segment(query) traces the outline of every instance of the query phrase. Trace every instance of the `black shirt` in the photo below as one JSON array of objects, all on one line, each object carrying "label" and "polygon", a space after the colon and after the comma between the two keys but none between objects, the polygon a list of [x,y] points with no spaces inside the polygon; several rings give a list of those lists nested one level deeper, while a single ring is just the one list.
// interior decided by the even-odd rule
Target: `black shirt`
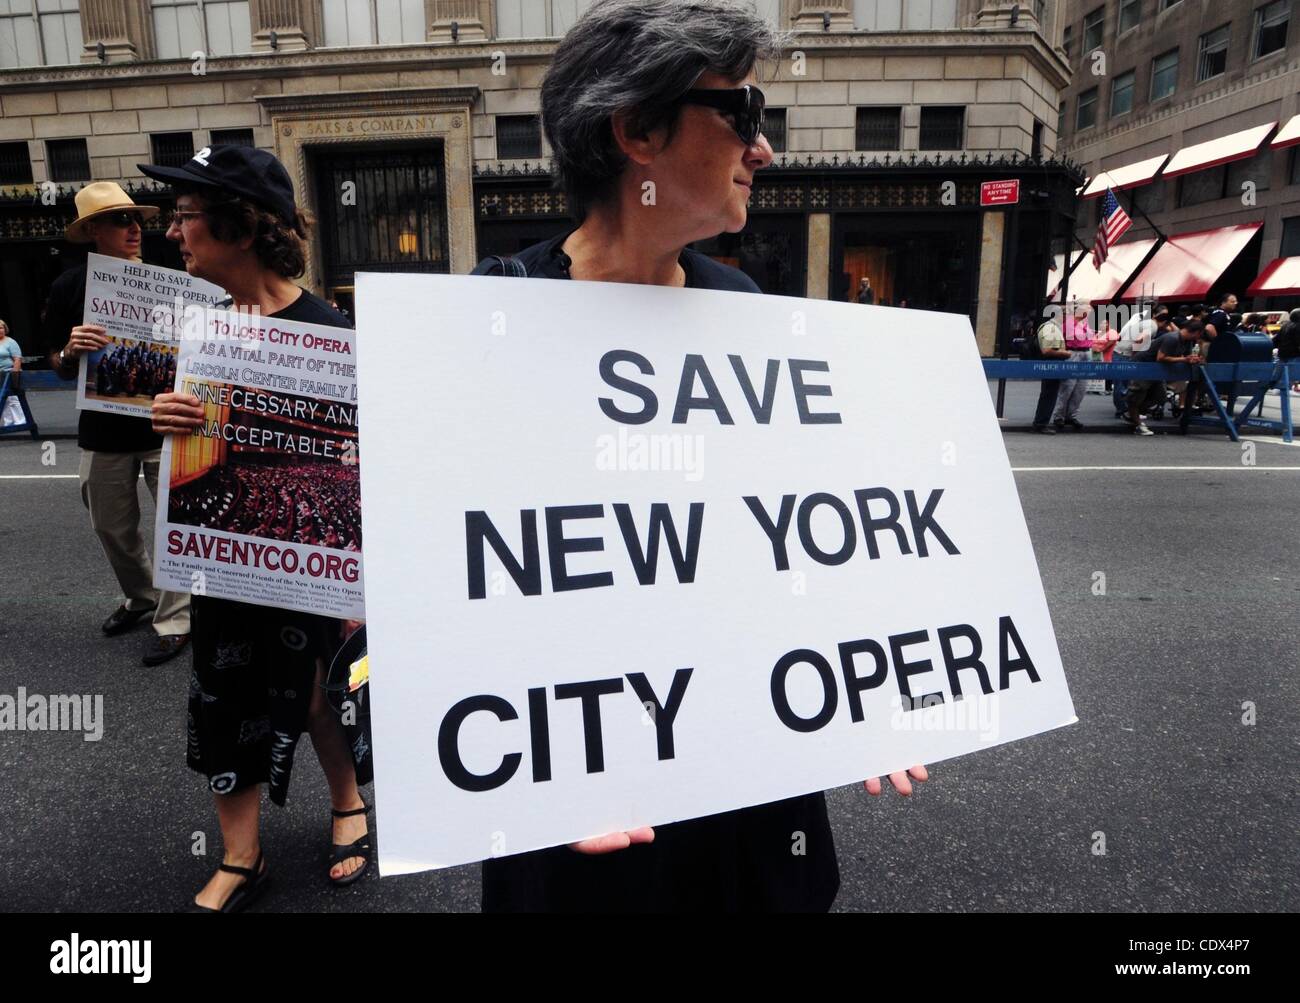
[{"label": "black shirt", "polygon": [[1167,356],[1182,357],[1189,355],[1197,342],[1184,340],[1177,331],[1163,333],[1156,337],[1147,351],[1139,355],[1138,359],[1142,361],[1156,362],[1162,350]]},{"label": "black shirt", "polygon": [[[82,409],[78,421],[78,446],[84,450],[113,453],[141,452],[159,449],[162,443],[161,437],[154,433],[149,419]],[[61,274],[52,284],[46,308],[43,332],[46,346],[54,353],[67,344],[72,328],[83,323],[87,265],[84,263]]]},{"label": "black shirt", "polygon": [[1230,316],[1227,312],[1221,309],[1217,309],[1212,311],[1206,320],[1206,325],[1214,325],[1216,336],[1227,333],[1231,330],[1232,325]]},{"label": "black shirt", "polygon": [[[482,908],[486,912],[772,912],[827,911],[839,890],[838,866],[823,793],[819,793],[656,827],[654,842],[599,856],[583,855],[562,846],[484,861]],[[687,287],[752,292],[760,291],[747,275],[688,248],[681,255]],[[570,260],[561,247],[568,233],[529,248],[516,256],[531,277],[569,279]],[[473,274],[501,275],[501,264],[490,257],[479,264]]]}]

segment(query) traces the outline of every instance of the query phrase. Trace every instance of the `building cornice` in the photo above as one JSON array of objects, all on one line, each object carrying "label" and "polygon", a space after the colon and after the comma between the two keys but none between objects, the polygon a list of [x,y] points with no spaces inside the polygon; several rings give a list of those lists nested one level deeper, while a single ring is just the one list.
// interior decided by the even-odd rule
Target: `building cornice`
[{"label": "building cornice", "polygon": [[463,43],[453,46],[423,44],[403,46],[312,50],[208,58],[203,75],[192,73],[192,60],[144,61],[52,68],[30,68],[0,71],[0,89],[67,88],[90,85],[125,85],[133,83],[177,83],[288,75],[306,75],[369,72],[387,70],[418,71],[480,67],[491,61],[495,52],[504,52],[507,59],[527,64],[547,62],[553,54],[555,42],[526,42],[518,43]]},{"label": "building cornice", "polygon": [[[259,53],[207,59],[204,74],[194,74],[192,60],[159,60],[0,70],[0,88],[17,91],[37,89],[69,89],[94,85],[162,84],[272,76],[375,72],[387,70],[412,71],[482,67],[503,52],[507,60],[527,64],[546,63],[552,56],[559,40],[495,40],[460,42],[454,45],[432,44]],[[1055,87],[1065,88],[1071,75],[1067,62],[1036,32],[970,28],[957,30],[894,32],[838,32],[831,34],[794,34],[787,51],[826,56],[928,55],[933,56],[992,55],[1023,55],[1030,59]]]},{"label": "building cornice", "polygon": [[361,108],[368,113],[379,109],[439,106],[457,108],[474,104],[481,90],[476,86],[390,88],[379,90],[363,90],[314,94],[282,94],[254,95],[254,99],[273,115],[304,113],[354,112]]}]

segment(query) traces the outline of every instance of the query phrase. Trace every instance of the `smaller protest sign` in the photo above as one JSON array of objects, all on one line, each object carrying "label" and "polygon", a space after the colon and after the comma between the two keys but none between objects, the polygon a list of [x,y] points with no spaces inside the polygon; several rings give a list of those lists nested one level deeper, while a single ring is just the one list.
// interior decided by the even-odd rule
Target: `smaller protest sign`
[{"label": "smaller protest sign", "polygon": [[103,326],[112,342],[104,348],[80,357],[76,408],[148,418],[154,395],[174,389],[178,343],[188,326],[202,327],[202,309],[218,302],[226,295],[220,287],[177,270],[92,253],[88,257],[83,323]]},{"label": "smaller protest sign", "polygon": [[188,436],[167,436],[163,447],[155,538],[155,585],[164,588],[348,619],[364,617],[362,573],[354,333],[349,330],[212,310],[202,338],[185,337],[180,343],[178,389],[204,404],[205,423]]}]

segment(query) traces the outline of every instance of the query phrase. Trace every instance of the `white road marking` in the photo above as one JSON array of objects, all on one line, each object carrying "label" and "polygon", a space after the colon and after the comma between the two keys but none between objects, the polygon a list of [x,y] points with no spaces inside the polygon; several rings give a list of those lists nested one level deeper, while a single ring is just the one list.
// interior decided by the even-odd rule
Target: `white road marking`
[{"label": "white road marking", "polygon": [[61,475],[57,474],[48,474],[44,475],[0,475],[0,480],[33,480],[56,479],[77,479],[80,475],[65,474]]},{"label": "white road marking", "polygon": [[1040,467],[1012,467],[1012,472],[1067,472],[1090,471],[1124,471],[1135,472],[1168,471],[1180,472],[1199,471],[1211,472],[1228,471],[1285,471],[1300,472],[1300,466],[1272,466],[1239,464],[1224,466],[1062,466]]}]

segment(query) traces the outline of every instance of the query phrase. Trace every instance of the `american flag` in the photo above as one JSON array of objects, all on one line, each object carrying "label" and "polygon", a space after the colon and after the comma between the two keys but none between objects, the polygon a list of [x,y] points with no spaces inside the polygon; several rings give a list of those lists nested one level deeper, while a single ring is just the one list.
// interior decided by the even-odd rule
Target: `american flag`
[{"label": "american flag", "polygon": [[1120,205],[1112,190],[1108,187],[1102,205],[1102,217],[1094,243],[1092,259],[1095,268],[1099,269],[1108,257],[1109,249],[1131,226],[1131,219]]}]

